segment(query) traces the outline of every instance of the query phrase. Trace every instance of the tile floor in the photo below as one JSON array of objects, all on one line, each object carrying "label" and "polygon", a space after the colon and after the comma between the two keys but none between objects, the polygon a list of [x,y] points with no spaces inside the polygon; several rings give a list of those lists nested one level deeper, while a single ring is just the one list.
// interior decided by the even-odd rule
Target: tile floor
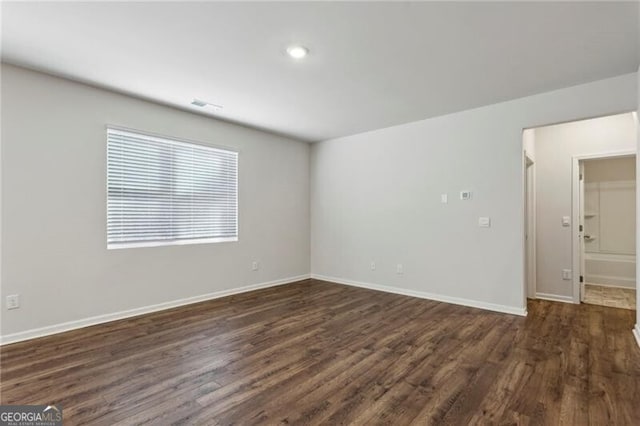
[{"label": "tile floor", "polygon": [[616,288],[590,284],[585,284],[585,293],[583,303],[598,305],[635,310],[636,308],[636,291],[632,289]]}]

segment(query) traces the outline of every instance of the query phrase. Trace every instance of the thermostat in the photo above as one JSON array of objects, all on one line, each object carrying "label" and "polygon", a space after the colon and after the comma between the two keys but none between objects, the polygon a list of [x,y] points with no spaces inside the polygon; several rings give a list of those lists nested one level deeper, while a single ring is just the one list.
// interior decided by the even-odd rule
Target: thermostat
[{"label": "thermostat", "polygon": [[466,190],[460,192],[460,199],[463,200],[470,200],[472,195],[471,191]]}]

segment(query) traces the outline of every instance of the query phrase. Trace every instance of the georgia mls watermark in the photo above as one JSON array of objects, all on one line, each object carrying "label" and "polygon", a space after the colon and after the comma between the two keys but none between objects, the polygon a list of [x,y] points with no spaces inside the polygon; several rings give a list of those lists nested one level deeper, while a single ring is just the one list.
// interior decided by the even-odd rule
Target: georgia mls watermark
[{"label": "georgia mls watermark", "polygon": [[0,405],[0,426],[62,426],[62,407],[54,405]]}]

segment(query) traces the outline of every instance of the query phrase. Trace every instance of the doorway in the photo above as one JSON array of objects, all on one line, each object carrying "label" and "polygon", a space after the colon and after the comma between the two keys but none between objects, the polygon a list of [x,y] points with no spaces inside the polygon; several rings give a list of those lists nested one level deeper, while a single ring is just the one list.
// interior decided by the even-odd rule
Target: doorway
[{"label": "doorway", "polygon": [[574,280],[574,301],[584,303],[627,309],[636,309],[636,160],[634,152],[620,152],[612,155],[606,154],[574,157],[573,172],[574,190],[577,195],[574,199],[574,223],[577,227],[573,232],[576,237],[573,244],[574,270],[579,271]]},{"label": "doorway", "polygon": [[[631,112],[617,115],[526,129],[523,134],[522,176],[523,200],[523,296],[532,299],[542,299],[567,303],[594,302],[593,291],[590,298],[587,290],[597,290],[602,298],[608,298],[610,289],[635,289],[635,169],[631,170],[633,177],[612,177],[610,173],[622,171],[621,162],[633,163],[636,153],[637,124]],[[598,190],[598,203],[602,203],[602,212],[594,207],[594,187]],[[608,170],[610,174],[601,179],[597,177]],[[621,295],[612,295],[610,299],[622,299]],[[581,186],[580,175],[586,179]],[[603,165],[606,159],[610,166]]]}]

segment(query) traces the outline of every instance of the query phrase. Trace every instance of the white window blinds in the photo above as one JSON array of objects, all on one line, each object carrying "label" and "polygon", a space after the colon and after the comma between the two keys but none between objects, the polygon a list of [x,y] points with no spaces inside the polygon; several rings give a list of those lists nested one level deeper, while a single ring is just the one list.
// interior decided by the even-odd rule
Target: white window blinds
[{"label": "white window blinds", "polygon": [[237,191],[238,185],[238,153],[231,151],[110,127],[107,130],[107,234],[108,248],[228,241],[237,241],[238,229]]}]

